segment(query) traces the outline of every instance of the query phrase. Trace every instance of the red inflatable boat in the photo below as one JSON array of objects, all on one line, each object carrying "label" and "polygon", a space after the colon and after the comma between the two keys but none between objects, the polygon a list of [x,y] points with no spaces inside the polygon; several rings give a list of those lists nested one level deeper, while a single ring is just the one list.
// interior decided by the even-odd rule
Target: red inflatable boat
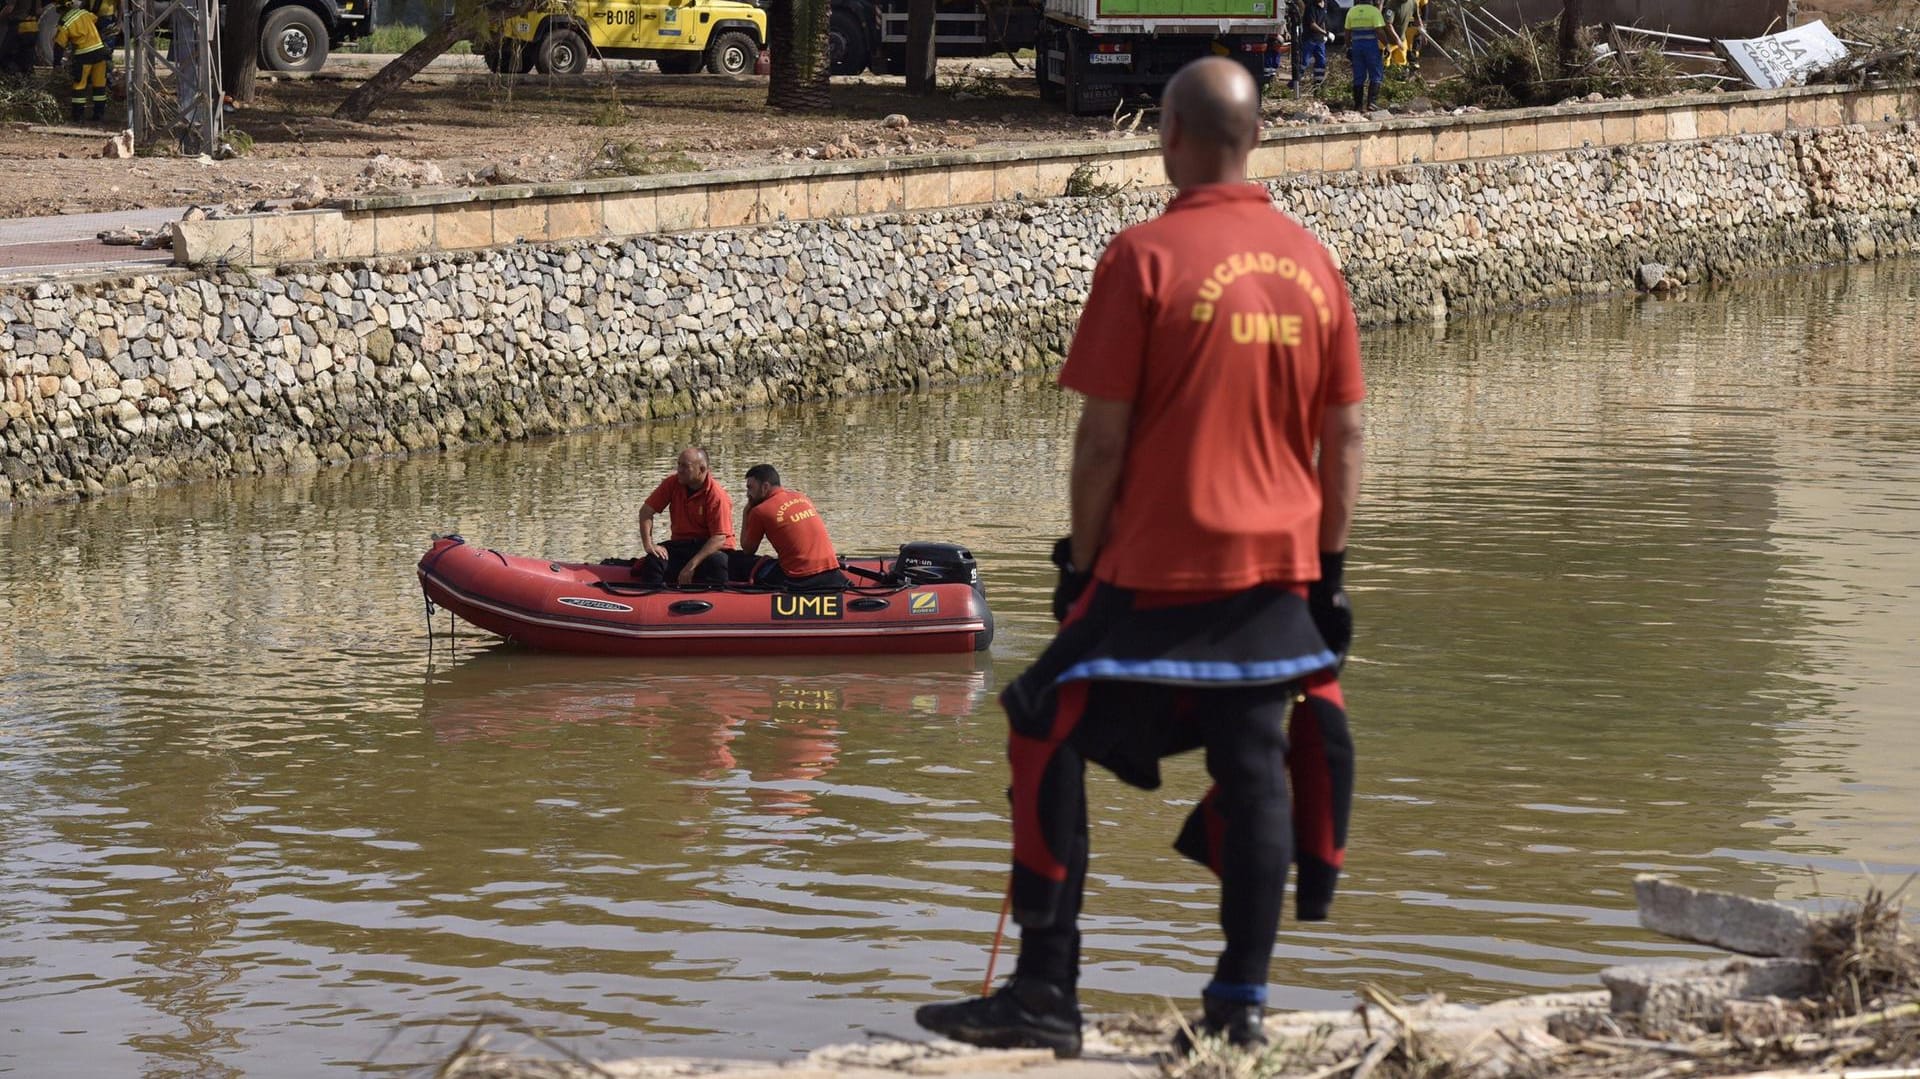
[{"label": "red inflatable boat", "polygon": [[721,588],[662,588],[639,584],[629,563],[574,564],[511,556],[452,537],[437,537],[417,566],[425,597],[478,627],[541,650],[639,656],[942,653],[985,651],[993,636],[993,622],[973,558],[967,549],[947,543],[909,543],[894,557],[843,560],[848,576],[862,585],[843,592],[797,593],[745,586]]}]

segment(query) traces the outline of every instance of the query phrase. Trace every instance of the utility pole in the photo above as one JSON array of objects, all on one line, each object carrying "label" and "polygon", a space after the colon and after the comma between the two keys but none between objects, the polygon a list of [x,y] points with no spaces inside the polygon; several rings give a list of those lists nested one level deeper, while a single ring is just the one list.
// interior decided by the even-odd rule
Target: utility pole
[{"label": "utility pole", "polygon": [[[214,155],[220,150],[222,131],[222,89],[220,63],[220,23],[218,0],[126,0],[129,75],[127,85],[129,117],[136,147],[151,145],[164,137],[176,137],[181,152],[188,155]],[[169,39],[164,50],[157,42],[163,34]]]}]

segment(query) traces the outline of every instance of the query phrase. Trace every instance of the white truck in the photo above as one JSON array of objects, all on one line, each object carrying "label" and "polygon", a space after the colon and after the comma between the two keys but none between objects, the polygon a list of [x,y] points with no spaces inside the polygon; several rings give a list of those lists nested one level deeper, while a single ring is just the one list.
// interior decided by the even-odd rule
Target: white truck
[{"label": "white truck", "polygon": [[1044,0],[1045,16],[1035,48],[1041,97],[1060,100],[1075,114],[1110,113],[1126,98],[1138,95],[1157,96],[1173,73],[1192,59],[1217,54],[1244,64],[1263,90],[1270,80],[1269,53],[1277,54],[1285,26],[1278,0]]}]

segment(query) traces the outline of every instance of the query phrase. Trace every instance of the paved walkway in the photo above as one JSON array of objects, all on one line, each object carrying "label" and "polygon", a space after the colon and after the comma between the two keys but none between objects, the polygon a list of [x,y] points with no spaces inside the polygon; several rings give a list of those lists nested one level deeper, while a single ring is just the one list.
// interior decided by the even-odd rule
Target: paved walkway
[{"label": "paved walkway", "polygon": [[166,208],[0,220],[0,279],[24,276],[35,276],[58,271],[95,271],[169,264],[173,256],[168,249],[145,250],[129,246],[110,246],[98,242],[97,233],[118,228],[151,229],[179,219],[186,207]]}]

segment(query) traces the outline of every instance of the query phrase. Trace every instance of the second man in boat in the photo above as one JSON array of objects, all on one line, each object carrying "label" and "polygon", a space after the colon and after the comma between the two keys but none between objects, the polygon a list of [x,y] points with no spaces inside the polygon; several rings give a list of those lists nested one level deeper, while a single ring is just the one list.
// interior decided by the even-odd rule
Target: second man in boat
[{"label": "second man in boat", "polygon": [[[753,465],[744,478],[749,501],[742,525],[740,551],[729,553],[730,576],[734,581],[798,591],[837,591],[850,587],[820,513],[805,494],[782,487],[778,470],[769,463]],[[755,557],[763,538],[772,544],[774,557]]]}]

